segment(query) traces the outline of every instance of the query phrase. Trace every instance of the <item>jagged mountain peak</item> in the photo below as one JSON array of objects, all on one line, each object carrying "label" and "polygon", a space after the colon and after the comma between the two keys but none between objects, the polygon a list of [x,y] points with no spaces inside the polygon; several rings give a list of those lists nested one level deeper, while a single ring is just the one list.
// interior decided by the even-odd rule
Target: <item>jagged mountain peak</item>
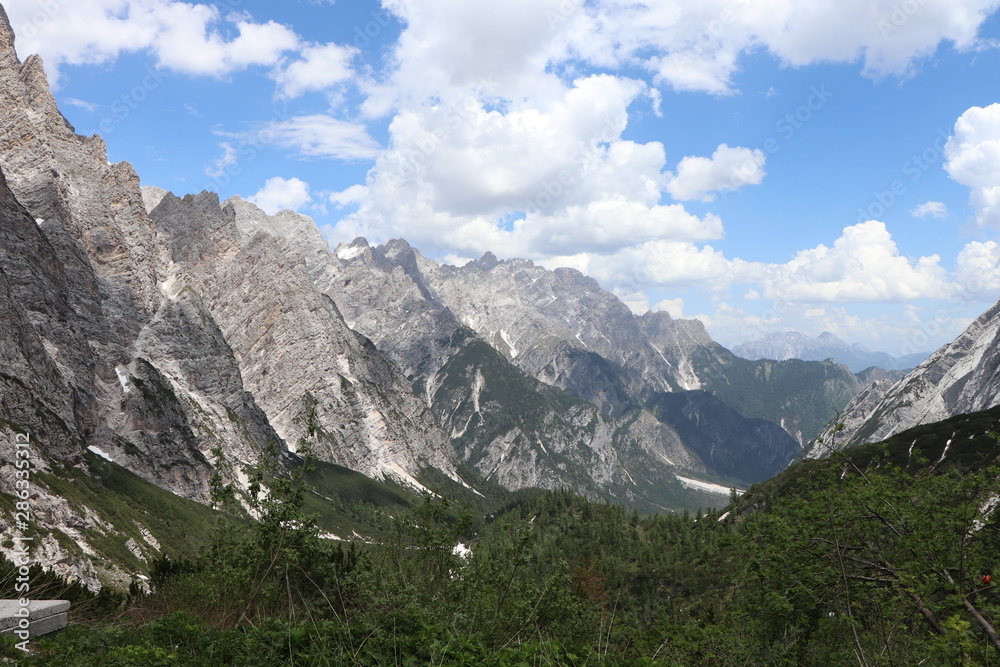
[{"label": "jagged mountain peak", "polygon": [[261,232],[286,239],[303,255],[311,271],[316,270],[330,254],[329,244],[320,232],[314,221],[309,216],[285,209],[271,216],[254,203],[234,195],[221,204],[224,211],[233,216],[241,238],[241,242],[245,244],[257,233]]},{"label": "jagged mountain peak", "polygon": [[10,54],[16,55],[15,46],[15,35],[4,7],[0,3],[0,65],[5,66],[9,64],[6,61]]},{"label": "jagged mountain peak", "polygon": [[676,319],[664,311],[653,311],[649,310],[639,318],[652,343],[661,349],[665,348],[680,350],[696,346],[709,346],[716,345],[701,321],[696,319]]},{"label": "jagged mountain peak", "polygon": [[235,221],[235,216],[226,212],[220,207],[218,194],[206,191],[196,194],[187,194],[182,199],[170,193],[165,194],[150,214],[162,234],[168,239],[172,262],[194,268],[207,266],[216,261],[225,259],[239,251],[240,237]]},{"label": "jagged mountain peak", "polygon": [[493,252],[486,251],[481,258],[472,262],[468,265],[479,269],[483,271],[490,271],[501,263]]},{"label": "jagged mountain peak", "polygon": [[371,248],[366,238],[362,237],[358,237],[349,243],[343,243],[338,244],[334,251],[335,256],[343,262],[349,262],[357,257],[362,256],[369,260],[372,258]]},{"label": "jagged mountain peak", "polygon": [[[393,258],[402,253],[406,253],[415,250],[408,241],[402,238],[394,238],[385,243],[383,246],[384,253],[389,257]],[[351,242],[355,244],[362,240],[367,246],[367,239],[360,237]]]},{"label": "jagged mountain peak", "polygon": [[172,193],[165,189],[154,186],[143,186],[141,189],[144,207],[148,213],[152,212],[165,196]]}]

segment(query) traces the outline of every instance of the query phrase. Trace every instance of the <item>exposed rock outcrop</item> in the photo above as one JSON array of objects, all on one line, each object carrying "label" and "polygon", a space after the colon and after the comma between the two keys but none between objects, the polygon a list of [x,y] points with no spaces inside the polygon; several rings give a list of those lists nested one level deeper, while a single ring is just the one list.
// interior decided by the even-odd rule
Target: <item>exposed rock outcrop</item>
[{"label": "exposed rock outcrop", "polygon": [[974,321],[955,341],[939,349],[910,373],[896,382],[881,380],[854,398],[835,422],[830,424],[808,450],[806,455],[813,458],[827,455],[831,449],[840,449],[854,445],[880,441],[911,427],[943,420],[956,415],[988,409],[1000,404],[1000,302]]}]

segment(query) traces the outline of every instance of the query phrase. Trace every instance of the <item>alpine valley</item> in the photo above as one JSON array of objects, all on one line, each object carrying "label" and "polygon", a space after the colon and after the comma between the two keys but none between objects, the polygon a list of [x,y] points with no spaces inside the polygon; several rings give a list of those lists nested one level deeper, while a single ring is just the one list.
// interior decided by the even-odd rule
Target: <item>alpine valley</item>
[{"label": "alpine valley", "polygon": [[[210,507],[213,479],[246,493],[249,469],[270,460],[294,466],[304,448],[318,461],[390,485],[405,496],[434,489],[568,488],[594,499],[623,502],[644,512],[722,505],[733,487],[742,488],[778,473],[865,384],[858,376],[834,362],[744,361],[711,340],[701,323],[652,312],[637,318],[620,300],[574,269],[549,270],[525,260],[498,261],[491,253],[463,267],[438,265],[401,239],[374,248],[361,238],[332,251],[310,218],[286,210],[272,217],[239,197],[222,202],[210,192],[181,196],[141,184],[130,164],[108,164],[102,138],[78,136],[56,107],[38,57],[18,62],[7,20],[0,22],[0,190],[4,244],[0,253],[4,310],[2,398],[6,448],[0,489],[15,492],[15,433],[31,434],[31,464],[38,470],[40,563],[97,588],[104,582],[127,583],[166,541],[152,507],[134,507],[139,514],[116,518],[61,487],[60,480],[99,487],[102,474],[130,474],[176,496]],[[129,545],[113,558],[99,543]]]},{"label": "alpine valley", "polygon": [[[743,600],[714,575],[753,561],[745,572],[760,586],[776,585],[775,559],[760,546],[779,510],[826,527],[804,504],[841,484],[858,497],[865,470],[895,459],[919,478],[921,455],[940,467],[986,470],[996,453],[986,436],[1000,400],[1000,304],[909,373],[859,368],[872,355],[854,348],[855,369],[835,361],[745,359],[714,342],[701,323],[654,311],[639,315],[580,271],[485,255],[460,267],[432,261],[402,238],[376,246],[361,237],[332,249],[308,216],[286,210],[270,216],[248,200],[144,186],[129,163],[110,164],[100,136],[80,136],[58,110],[38,56],[18,60],[8,18],[0,6],[0,551],[13,562],[30,555],[35,591],[76,581],[69,596],[98,608],[98,590],[121,608],[205,570],[203,558],[250,572],[269,558],[240,556],[219,546],[245,532],[260,546],[280,542],[270,562],[292,562],[314,584],[308,549],[335,548],[337,569],[360,598],[390,581],[355,551],[394,543],[398,576],[429,585],[427,603],[491,610],[490,642],[441,649],[453,665],[506,651],[538,651],[574,665],[572,643],[600,624],[604,645],[626,661],[653,653],[652,619],[674,618],[678,629],[667,652],[681,664],[714,664],[699,647],[714,640],[706,632],[725,600]],[[980,636],[944,613],[956,605],[937,589],[919,592],[884,548],[854,574],[917,597],[900,626],[926,618],[936,636]],[[825,660],[783,648],[772,622],[784,613],[798,636],[834,634],[835,617],[766,600],[767,618],[744,626],[763,647],[756,659]],[[223,586],[207,596],[175,590],[175,599],[232,601],[217,628],[254,624],[293,581],[263,584],[261,580]],[[462,539],[498,567],[511,562],[510,597],[447,598],[447,589],[507,577],[487,568],[457,578],[451,548]],[[847,553],[828,540],[788,546],[791,560],[867,554],[873,543],[858,531]],[[995,533],[996,485],[972,488],[979,523]],[[238,664],[250,654],[156,661],[134,645],[135,664]],[[360,665],[364,642],[352,636],[337,644]],[[918,523],[886,513],[885,526],[918,534]],[[30,471],[31,522],[14,519],[24,507],[25,469]],[[653,590],[695,610],[681,621],[682,607],[642,596]],[[847,610],[835,576],[825,594]],[[612,630],[616,594],[629,615]],[[755,526],[754,538],[735,537],[742,522]],[[995,601],[976,611],[986,629]],[[743,560],[752,538],[760,560]],[[371,647],[392,645],[373,629]],[[602,548],[619,560],[599,564]],[[876,651],[859,638],[853,650]],[[351,605],[326,599],[346,615]],[[837,458],[863,451],[850,465]],[[564,570],[543,570],[564,558]],[[687,622],[701,613],[709,625]],[[559,609],[578,611],[560,621]]]}]

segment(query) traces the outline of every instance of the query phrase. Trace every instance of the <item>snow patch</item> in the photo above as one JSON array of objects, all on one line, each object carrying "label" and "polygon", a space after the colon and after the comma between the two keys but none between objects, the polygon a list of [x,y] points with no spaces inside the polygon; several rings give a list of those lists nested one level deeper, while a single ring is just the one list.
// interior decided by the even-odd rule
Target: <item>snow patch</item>
[{"label": "snow patch", "polygon": [[464,559],[466,559],[472,554],[472,550],[462,543],[456,544],[452,551],[452,553]]},{"label": "snow patch", "polygon": [[[709,483],[681,476],[675,473],[674,476],[686,488],[699,490],[722,495],[729,495],[731,489],[718,484]],[[736,494],[741,495],[745,492],[736,488]]]},{"label": "snow patch", "polygon": [[365,248],[364,246],[354,246],[350,245],[346,246],[341,245],[336,249],[335,253],[338,258],[344,261],[348,261],[363,253]]},{"label": "snow patch", "polygon": [[934,465],[937,465],[943,462],[952,443],[953,438],[955,434],[954,432],[951,438],[948,439],[940,457]]},{"label": "snow patch", "polygon": [[93,453],[110,462],[114,462],[110,454],[95,445],[91,445],[86,448]]},{"label": "snow patch", "polygon": [[116,374],[122,387],[123,393],[128,394],[130,391],[128,380],[128,376],[122,366],[116,366],[115,369]]},{"label": "snow patch", "polygon": [[322,539],[325,539],[337,541],[346,542],[347,540],[336,535],[335,534],[323,531],[318,533],[317,536]]},{"label": "snow patch", "polygon": [[499,333],[501,338],[508,347],[510,351],[511,357],[512,359],[517,357],[520,351],[518,350],[509,334],[502,328]]}]

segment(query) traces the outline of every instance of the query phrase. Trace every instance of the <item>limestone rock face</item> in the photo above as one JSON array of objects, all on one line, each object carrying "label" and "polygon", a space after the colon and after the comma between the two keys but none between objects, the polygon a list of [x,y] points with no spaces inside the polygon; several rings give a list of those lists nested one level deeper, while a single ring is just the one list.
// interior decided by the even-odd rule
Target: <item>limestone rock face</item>
[{"label": "limestone rock face", "polygon": [[317,457],[373,476],[419,487],[417,477],[424,468],[433,467],[455,476],[449,444],[429,412],[396,369],[368,340],[348,328],[333,301],[316,288],[302,252],[282,237],[259,231],[248,224],[237,224],[237,210],[231,203],[222,208],[215,194],[203,193],[181,199],[171,194],[163,195],[151,215],[171,249],[170,261],[174,271],[169,280],[170,295],[191,291],[197,294],[231,348],[245,386],[280,437],[293,451],[306,444]]},{"label": "limestone rock face", "polygon": [[161,300],[156,286],[163,264],[164,255],[154,227],[145,214],[136,173],[128,163],[108,164],[104,141],[100,137],[80,137],[59,111],[47,83],[40,58],[32,55],[20,64],[13,49],[13,35],[3,27],[7,25],[5,16],[0,26],[0,164],[16,197],[42,225],[47,233],[52,226],[55,235],[65,234],[85,252],[99,281],[102,293],[109,306],[121,311],[130,333],[134,334],[140,314],[151,315]]},{"label": "limestone rock face", "polygon": [[[32,367],[40,368],[46,358],[55,372],[47,372],[48,386],[40,386],[30,395],[49,404],[76,442],[72,447],[44,441],[50,457],[70,463],[78,462],[84,447],[97,446],[131,464],[139,475],[178,493],[204,500],[208,497],[209,466],[185,422],[176,420],[184,412],[175,395],[159,391],[164,380],[157,370],[136,354],[133,344],[163,299],[156,285],[166,265],[166,248],[143,207],[138,178],[129,164],[109,165],[102,139],[77,135],[58,110],[47,84],[40,59],[33,56],[20,64],[13,49],[13,39],[5,14],[0,27],[0,166],[5,176],[3,225],[6,231],[1,267],[12,280],[11,287],[46,355],[33,355]],[[128,391],[130,372],[150,393]]]},{"label": "limestone rock face", "polygon": [[807,457],[820,457],[828,454],[831,448],[839,449],[853,445],[880,441],[912,427],[943,420],[960,414],[988,409],[1000,404],[1000,302],[977,319],[954,341],[938,350],[899,381],[881,380],[854,398],[840,416],[839,423],[845,424],[842,430],[836,431],[832,423],[808,449]]},{"label": "limestone rock face", "polygon": [[[146,213],[137,175],[129,164],[109,165],[101,138],[79,136],[59,113],[37,56],[20,63],[13,48],[13,36],[5,13],[0,6],[0,239],[0,437],[6,445],[18,434],[30,435],[35,468],[43,470],[87,470],[86,450],[95,451],[168,491],[202,502],[209,501],[212,451],[219,443],[206,433],[226,434],[226,429],[250,434],[243,438],[224,438],[228,453],[253,451],[253,461],[276,436],[257,416],[258,427],[234,429],[226,406],[253,421],[253,404],[242,391],[234,360],[212,326],[189,327],[197,318],[197,305],[188,303],[186,312],[159,290],[169,269],[170,249]],[[69,552],[54,537],[37,546],[37,562],[93,583],[95,553],[84,529],[69,533],[63,520],[41,513],[35,526],[41,531],[62,531],[77,543]],[[39,486],[35,506],[50,502],[67,508],[66,502]],[[0,478],[12,478],[14,457],[0,456]],[[204,363],[208,357],[227,354],[232,365]],[[13,526],[3,526],[5,539],[17,533]],[[204,413],[195,408],[191,398],[203,400]]]},{"label": "limestone rock face", "polygon": [[[658,419],[645,405],[651,396],[701,385],[693,366],[720,351],[700,323],[674,320],[664,312],[636,318],[621,301],[578,272],[567,269],[548,271],[525,260],[500,261],[490,254],[461,268],[439,265],[399,238],[374,248],[363,238],[339,246],[332,254],[307,217],[286,211],[272,217],[237,197],[225,202],[243,236],[262,231],[290,242],[302,252],[314,284],[334,301],[349,326],[372,340],[402,370],[451,439],[460,460],[508,488],[570,486],[589,495],[627,500],[656,495],[676,481],[672,471],[708,475],[718,472],[691,449],[672,424]],[[754,446],[777,448],[761,459],[790,459],[798,445],[778,427],[763,430]],[[715,430],[697,440],[725,456],[728,435]],[[728,412],[728,428],[751,431],[757,427]]]},{"label": "limestone rock face", "polygon": [[[243,467],[306,445],[320,458],[375,476],[419,487],[418,475],[434,467],[457,479],[452,448],[430,412],[395,367],[367,339],[347,327],[332,300],[317,289],[309,271],[319,247],[330,254],[312,222],[305,228],[291,217],[288,228],[315,242],[311,249],[236,223],[234,206],[221,207],[216,195],[205,193],[180,199],[159,188],[140,189],[139,178],[128,163],[110,165],[101,138],[78,136],[58,110],[37,56],[18,60],[7,16],[0,6],[0,298],[0,429],[6,435],[30,433],[39,467],[87,469],[87,449],[180,496],[208,503],[213,473],[239,486]],[[48,554],[71,561],[79,576],[92,579],[87,559],[95,553],[80,532],[76,554]],[[0,459],[0,478],[11,471],[13,457]],[[63,530],[59,522],[42,524],[41,529]]]},{"label": "limestone rock face", "polygon": [[213,464],[221,464],[220,455],[224,458],[224,478],[233,478],[233,471],[225,467],[257,463],[263,447],[272,446],[278,453],[285,449],[284,444],[252,396],[245,388],[239,366],[225,337],[203,302],[192,289],[180,291],[175,299],[166,299],[154,317],[141,332],[135,346],[137,354],[157,368],[183,406],[185,420],[199,448]]},{"label": "limestone rock face", "polygon": [[363,238],[332,253],[308,217],[286,211],[270,217],[248,202],[235,197],[225,202],[225,209],[236,214],[236,225],[244,238],[261,231],[294,245],[302,254],[316,287],[334,301],[349,327],[367,337],[400,368],[452,442],[459,459],[489,479],[513,489],[535,486],[550,488],[571,486],[593,496],[606,497],[609,488],[633,486],[628,477],[636,468],[657,469],[664,479],[674,479],[667,471],[676,466],[690,472],[707,472],[699,458],[688,451],[670,427],[638,413],[621,420],[605,416],[597,406],[533,378],[461,321],[429,286],[424,276],[441,268],[400,239],[372,249]]}]

